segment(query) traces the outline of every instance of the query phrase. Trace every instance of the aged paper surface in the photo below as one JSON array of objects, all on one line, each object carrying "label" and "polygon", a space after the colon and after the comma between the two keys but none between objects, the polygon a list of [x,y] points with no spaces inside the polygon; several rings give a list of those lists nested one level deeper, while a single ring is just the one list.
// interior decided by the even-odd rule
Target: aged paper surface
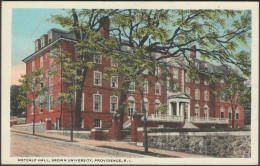
[{"label": "aged paper surface", "polygon": [[[2,154],[1,159],[3,164],[79,164],[125,164],[127,163],[109,162],[96,162],[92,163],[86,162],[80,162],[60,163],[51,159],[69,159],[66,157],[44,157],[44,159],[48,159],[52,162],[39,162],[40,157],[10,157],[10,99],[11,71],[11,47],[12,13],[12,9],[17,8],[94,8],[115,9],[119,8],[122,9],[126,8],[139,9],[221,9],[248,10],[252,10],[252,83],[252,98],[251,109],[252,107],[251,116],[251,137],[252,135],[251,144],[252,153],[251,158],[242,159],[242,158],[231,159],[233,158],[213,158],[209,159],[203,158],[199,159],[171,158],[149,158],[149,160],[137,158],[132,158],[130,163],[126,164],[144,164],[163,165],[161,164],[174,165],[190,164],[199,165],[208,165],[212,164],[217,165],[242,164],[244,165],[257,164],[258,152],[258,143],[259,105],[258,101],[259,83],[258,84],[259,76],[259,38],[258,40],[259,32],[259,4],[255,2],[36,2],[2,2],[2,49],[1,53],[2,63],[2,72],[1,76],[2,80],[2,94],[1,108],[2,112],[1,121],[2,122],[1,127],[2,131],[1,136],[2,141],[1,144],[1,150]],[[19,162],[18,159],[29,159],[32,161]],[[82,158],[70,157],[73,159],[84,159]]]}]

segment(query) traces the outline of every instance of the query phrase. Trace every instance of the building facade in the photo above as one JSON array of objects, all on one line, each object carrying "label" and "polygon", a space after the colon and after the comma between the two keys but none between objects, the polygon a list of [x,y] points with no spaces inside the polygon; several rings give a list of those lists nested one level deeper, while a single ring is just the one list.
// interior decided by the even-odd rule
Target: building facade
[{"label": "building facade", "polygon": [[[188,76],[185,68],[181,65],[185,60],[181,56],[180,58],[167,60],[170,71],[178,89],[178,92],[171,92],[167,87],[167,85],[156,81],[156,77],[150,77],[146,80],[147,84],[144,88],[144,100],[146,108],[148,112],[148,121],[158,125],[162,122],[171,122],[172,127],[189,128],[229,128],[232,123],[231,116],[231,110],[230,103],[224,101],[222,97],[216,98],[212,91],[217,91],[226,84],[223,82],[216,84],[210,85],[200,77],[194,83]],[[26,74],[31,76],[31,72],[36,68],[43,68],[44,72],[43,77],[47,80],[46,82],[51,88],[47,98],[47,104],[41,108],[35,107],[36,123],[44,122],[47,120],[51,121],[54,129],[65,128],[70,128],[70,109],[68,105],[57,102],[57,97],[66,89],[65,85],[62,81],[61,76],[62,68],[58,69],[59,74],[56,76],[48,76],[47,71],[51,69],[54,65],[54,61],[51,57],[55,49],[59,48],[63,51],[75,53],[75,49],[74,45],[76,41],[74,34],[72,33],[56,29],[52,29],[46,34],[45,34],[35,41],[35,52],[23,60],[26,64]],[[96,66],[88,71],[84,85],[82,96],[81,119],[81,129],[104,128],[110,128],[112,124],[112,117],[117,110],[120,97],[115,94],[114,90],[122,87],[122,78],[114,77],[106,83],[102,82],[102,75],[106,67],[117,67],[117,64],[111,60],[98,55],[93,57],[92,61]],[[139,93],[133,86],[129,90],[130,92],[127,97],[128,106],[125,111],[124,128],[130,127],[131,116],[133,112],[137,111],[141,113],[141,97]],[[200,69],[210,73],[219,71],[221,67],[202,61],[196,59],[196,52],[191,52],[190,57],[196,60],[196,66]],[[235,116],[235,128],[244,128],[244,109],[238,105]],[[33,108],[29,105],[27,116],[27,123],[33,122]],[[166,105],[168,111],[161,113],[155,110],[162,105]],[[163,74],[159,68],[156,74]],[[148,86],[148,82],[153,82],[153,86]],[[33,97],[29,95],[30,101]]]}]

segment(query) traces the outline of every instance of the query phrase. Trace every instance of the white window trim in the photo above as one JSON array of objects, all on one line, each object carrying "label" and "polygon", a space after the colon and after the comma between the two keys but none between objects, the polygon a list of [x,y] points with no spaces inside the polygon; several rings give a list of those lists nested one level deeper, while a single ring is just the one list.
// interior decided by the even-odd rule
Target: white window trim
[{"label": "white window trim", "polygon": [[51,110],[51,101],[50,103],[51,100],[50,100],[52,96],[52,102],[53,104],[53,94],[50,94],[49,97],[49,112],[52,112],[53,110],[53,105]]},{"label": "white window trim", "polygon": [[204,81],[204,85],[208,85],[210,84],[206,81]]},{"label": "white window trim", "polygon": [[155,70],[155,74],[156,76],[161,74],[161,70],[160,67],[156,67]]},{"label": "white window trim", "polygon": [[[204,99],[205,101],[209,101],[209,92],[210,91],[206,90],[204,92]],[[207,97],[206,93],[207,95],[208,93],[208,99]]]},{"label": "white window trim", "polygon": [[222,117],[225,118],[225,114],[224,107],[221,107],[220,110],[220,118],[222,118],[221,116],[222,111],[224,113],[224,117]]},{"label": "white window trim", "polygon": [[33,101],[32,99],[31,108],[31,115],[33,115],[34,110],[35,112],[34,108]]},{"label": "white window trim", "polygon": [[[102,95],[100,94],[94,94],[93,97],[93,112],[102,112]],[[100,97],[100,111],[96,111],[95,108],[95,95],[99,95]]]},{"label": "white window trim", "polygon": [[[189,95],[190,95],[190,88],[188,87],[185,88],[185,93]],[[188,90],[189,93],[187,93]]]},{"label": "white window trim", "polygon": [[100,126],[98,127],[94,126],[95,129],[96,128],[102,128],[102,120],[100,119],[94,119],[94,125],[96,124],[95,121],[96,120],[100,120]]},{"label": "white window trim", "polygon": [[200,78],[196,78],[195,81],[196,84],[200,84]]},{"label": "white window trim", "polygon": [[100,55],[100,62],[98,63],[96,61],[96,55],[94,55],[93,63],[99,64],[102,64],[102,55]]},{"label": "white window trim", "polygon": [[49,78],[49,85],[53,85],[53,75],[50,75]]},{"label": "white window trim", "polygon": [[220,97],[220,102],[225,102],[225,100],[226,99],[222,100],[222,96],[224,99],[225,97],[226,96],[222,95]]},{"label": "white window trim", "polygon": [[36,70],[35,69],[35,61],[33,59],[32,64],[32,71]]},{"label": "white window trim", "polygon": [[128,91],[134,92],[135,90],[135,82],[131,82],[129,86],[133,86],[133,90],[132,90],[128,88]]},{"label": "white window trim", "polygon": [[[199,89],[195,89],[195,96],[195,100],[200,100],[200,90]],[[197,93],[196,92],[198,92],[198,99],[197,97]]]},{"label": "white window trim", "polygon": [[[118,88],[118,76],[113,76],[111,78],[111,88]],[[113,78],[115,78],[116,77],[116,86],[114,87],[112,86],[112,82]]]},{"label": "white window trim", "polygon": [[116,97],[117,102],[116,105],[116,111],[118,109],[118,97],[116,96],[110,96],[110,112],[112,113],[116,112],[114,111],[112,111],[112,98],[115,97]]},{"label": "white window trim", "polygon": [[[237,107],[235,114],[235,119],[237,120],[241,119],[240,118],[240,116],[239,112],[240,112],[238,108]],[[237,118],[236,114],[237,115],[238,113],[238,119]]]},{"label": "white window trim", "polygon": [[179,75],[179,74],[178,70],[174,70],[173,73],[173,79],[178,79]]},{"label": "white window trim", "polygon": [[82,93],[82,97],[81,108],[82,113],[83,112],[85,107],[85,102],[84,93]]},{"label": "white window trim", "polygon": [[206,116],[208,119],[209,115],[209,106],[208,108],[205,104],[204,108],[203,112],[204,110],[204,114],[203,114],[205,118],[205,107],[207,109],[206,113],[208,113],[206,115],[208,116]]},{"label": "white window trim", "polygon": [[143,70],[142,74],[148,74],[149,70],[148,72],[148,69],[144,69],[146,70]]},{"label": "white window trim", "polygon": [[[231,120],[232,120],[232,109],[230,107],[228,110],[228,119]],[[229,113],[231,113],[231,117],[229,117]]]},{"label": "white window trim", "polygon": [[40,59],[40,68],[43,68],[44,63],[43,62],[43,56],[41,56]]},{"label": "white window trim", "polygon": [[[94,71],[94,85],[97,86],[102,86],[102,72],[96,71]],[[100,84],[96,84],[95,81],[96,77],[95,79],[96,75],[96,73],[100,73]]]},{"label": "white window trim", "polygon": [[[142,92],[148,94],[149,92],[149,90],[148,81],[144,81],[144,86],[147,85],[147,92]],[[145,89],[143,86],[143,91]]]},{"label": "white window trim", "polygon": [[[155,87],[155,94],[157,95],[161,95],[161,84],[158,82],[156,82]],[[156,93],[156,89],[157,85],[159,88],[159,93]]]},{"label": "white window trim", "polygon": [[118,63],[116,62],[112,59],[111,60],[111,66],[114,67],[118,67]]}]

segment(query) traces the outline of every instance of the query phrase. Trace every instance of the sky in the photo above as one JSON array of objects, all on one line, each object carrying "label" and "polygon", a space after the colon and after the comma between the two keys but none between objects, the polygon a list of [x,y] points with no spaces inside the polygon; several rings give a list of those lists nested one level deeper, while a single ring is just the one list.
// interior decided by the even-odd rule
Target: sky
[{"label": "sky", "polygon": [[45,20],[50,18],[52,14],[61,14],[65,11],[58,9],[30,9],[28,8],[26,9],[17,8],[12,10],[12,54],[11,58],[12,68],[12,76],[11,85],[17,85],[20,83],[18,82],[20,75],[25,74],[26,65],[22,60],[33,53],[35,49],[34,46],[34,41],[44,34],[45,34],[52,28],[57,28],[62,29],[62,27],[56,24],[51,23]]}]

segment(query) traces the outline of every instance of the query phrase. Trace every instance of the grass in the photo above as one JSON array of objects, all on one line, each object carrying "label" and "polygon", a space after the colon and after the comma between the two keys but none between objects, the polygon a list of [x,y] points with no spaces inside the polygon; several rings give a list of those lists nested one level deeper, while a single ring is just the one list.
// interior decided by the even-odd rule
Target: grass
[{"label": "grass", "polygon": [[169,157],[173,158],[177,158],[176,156],[172,156],[156,153],[150,152],[146,153],[143,151],[128,149],[115,147],[109,146],[98,146],[98,147],[110,149],[121,151],[133,153],[145,155],[156,157],[162,157],[167,158],[165,157],[171,158]]}]

